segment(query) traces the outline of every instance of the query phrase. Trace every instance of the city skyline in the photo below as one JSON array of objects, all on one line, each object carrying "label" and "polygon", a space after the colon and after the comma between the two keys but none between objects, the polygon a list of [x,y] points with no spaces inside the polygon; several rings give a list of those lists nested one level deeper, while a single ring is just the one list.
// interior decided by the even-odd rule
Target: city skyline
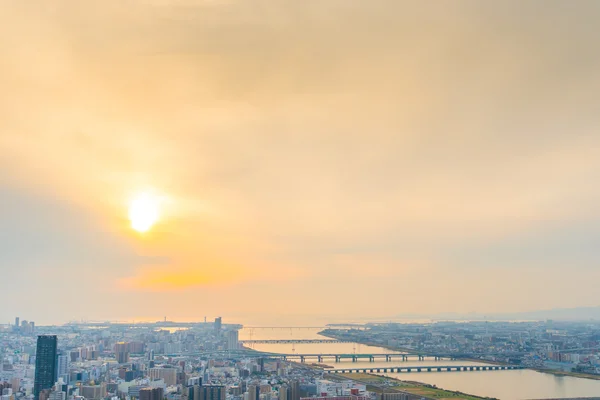
[{"label": "city skyline", "polygon": [[[44,325],[80,320],[201,320],[206,316],[250,323],[317,320],[326,323],[366,317],[387,319],[400,314],[472,313],[512,313],[549,309],[600,306],[596,294],[600,239],[600,188],[595,183],[600,172],[600,97],[599,2],[527,1],[430,3],[411,1],[260,1],[86,2],[62,0],[49,7],[45,2],[8,0],[0,4],[0,50],[3,54],[0,108],[0,259],[6,284],[3,293],[14,306],[0,310],[0,322],[13,323],[15,316]],[[141,209],[151,206],[151,217],[131,222],[131,204],[142,198]]]}]

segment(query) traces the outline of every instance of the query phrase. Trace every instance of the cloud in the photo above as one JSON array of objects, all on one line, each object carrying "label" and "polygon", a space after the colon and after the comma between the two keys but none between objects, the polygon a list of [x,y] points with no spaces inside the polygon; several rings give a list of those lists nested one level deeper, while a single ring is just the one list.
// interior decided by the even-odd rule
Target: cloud
[{"label": "cloud", "polygon": [[[561,238],[561,230],[575,238],[596,234],[581,224],[598,219],[599,189],[591,183],[598,179],[600,59],[597,22],[600,12],[598,2],[512,1],[497,3],[464,2],[432,5],[419,2],[269,1],[82,2],[65,0],[52,3],[14,0],[0,5],[0,50],[5,55],[0,78],[0,189],[29,193],[36,206],[14,197],[3,230],[10,242],[8,262],[35,267],[54,259],[67,277],[84,272],[92,278],[101,267],[111,294],[129,304],[122,315],[138,312],[137,301],[157,307],[155,291],[176,292],[192,304],[217,287],[230,298],[223,308],[238,311],[239,299],[253,296],[257,304],[270,304],[271,296],[281,297],[281,308],[304,312],[319,301],[295,302],[285,296],[294,291],[319,290],[321,300],[336,300],[353,284],[381,298],[402,284],[415,296],[433,286],[437,291],[431,311],[470,307],[468,297],[454,299],[452,288],[475,285],[494,292],[498,270],[472,274],[481,265],[499,265],[508,276],[526,265],[539,269],[553,262],[542,249],[551,244],[553,258],[584,272],[596,260],[588,248],[582,257],[575,244]],[[151,235],[133,236],[124,219],[128,198],[150,187],[169,198]],[[419,309],[424,305],[409,299],[401,305],[386,305],[393,314]],[[540,301],[562,302],[543,289],[534,289]],[[502,305],[482,300],[478,307],[497,308]],[[524,276],[523,287],[536,282],[533,274]],[[27,242],[41,251],[28,252]],[[345,311],[338,305],[327,312]]]}]

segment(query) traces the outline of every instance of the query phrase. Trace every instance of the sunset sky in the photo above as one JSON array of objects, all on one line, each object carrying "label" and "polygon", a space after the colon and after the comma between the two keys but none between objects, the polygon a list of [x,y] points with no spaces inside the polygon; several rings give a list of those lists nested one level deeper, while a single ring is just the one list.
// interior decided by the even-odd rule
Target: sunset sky
[{"label": "sunset sky", "polygon": [[[202,0],[38,1],[6,0],[0,4],[0,260],[2,272],[2,324],[18,316],[41,323],[60,323],[75,319],[101,320],[150,319],[198,320],[222,315],[227,322],[245,322],[372,317],[390,318],[403,313],[469,312],[511,312],[560,307],[597,306],[600,269],[600,1],[514,1]],[[128,203],[142,192],[160,197],[160,221],[144,234],[133,230],[128,219]]]}]

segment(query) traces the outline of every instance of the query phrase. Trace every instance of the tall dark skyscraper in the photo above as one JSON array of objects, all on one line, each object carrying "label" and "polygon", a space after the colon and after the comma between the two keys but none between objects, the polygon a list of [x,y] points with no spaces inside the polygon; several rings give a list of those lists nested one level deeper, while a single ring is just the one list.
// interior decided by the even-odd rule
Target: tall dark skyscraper
[{"label": "tall dark skyscraper", "polygon": [[36,362],[34,386],[34,400],[38,400],[40,392],[45,389],[51,389],[57,379],[57,336],[53,335],[39,335],[37,341]]}]

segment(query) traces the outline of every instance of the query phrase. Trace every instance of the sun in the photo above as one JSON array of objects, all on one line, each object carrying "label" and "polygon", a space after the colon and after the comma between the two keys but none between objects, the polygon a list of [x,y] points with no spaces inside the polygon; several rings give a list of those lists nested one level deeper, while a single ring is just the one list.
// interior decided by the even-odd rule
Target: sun
[{"label": "sun", "polygon": [[147,231],[159,220],[159,211],[160,199],[156,196],[149,193],[141,193],[130,202],[129,209],[129,218],[131,223],[131,227],[135,230],[142,233]]}]

